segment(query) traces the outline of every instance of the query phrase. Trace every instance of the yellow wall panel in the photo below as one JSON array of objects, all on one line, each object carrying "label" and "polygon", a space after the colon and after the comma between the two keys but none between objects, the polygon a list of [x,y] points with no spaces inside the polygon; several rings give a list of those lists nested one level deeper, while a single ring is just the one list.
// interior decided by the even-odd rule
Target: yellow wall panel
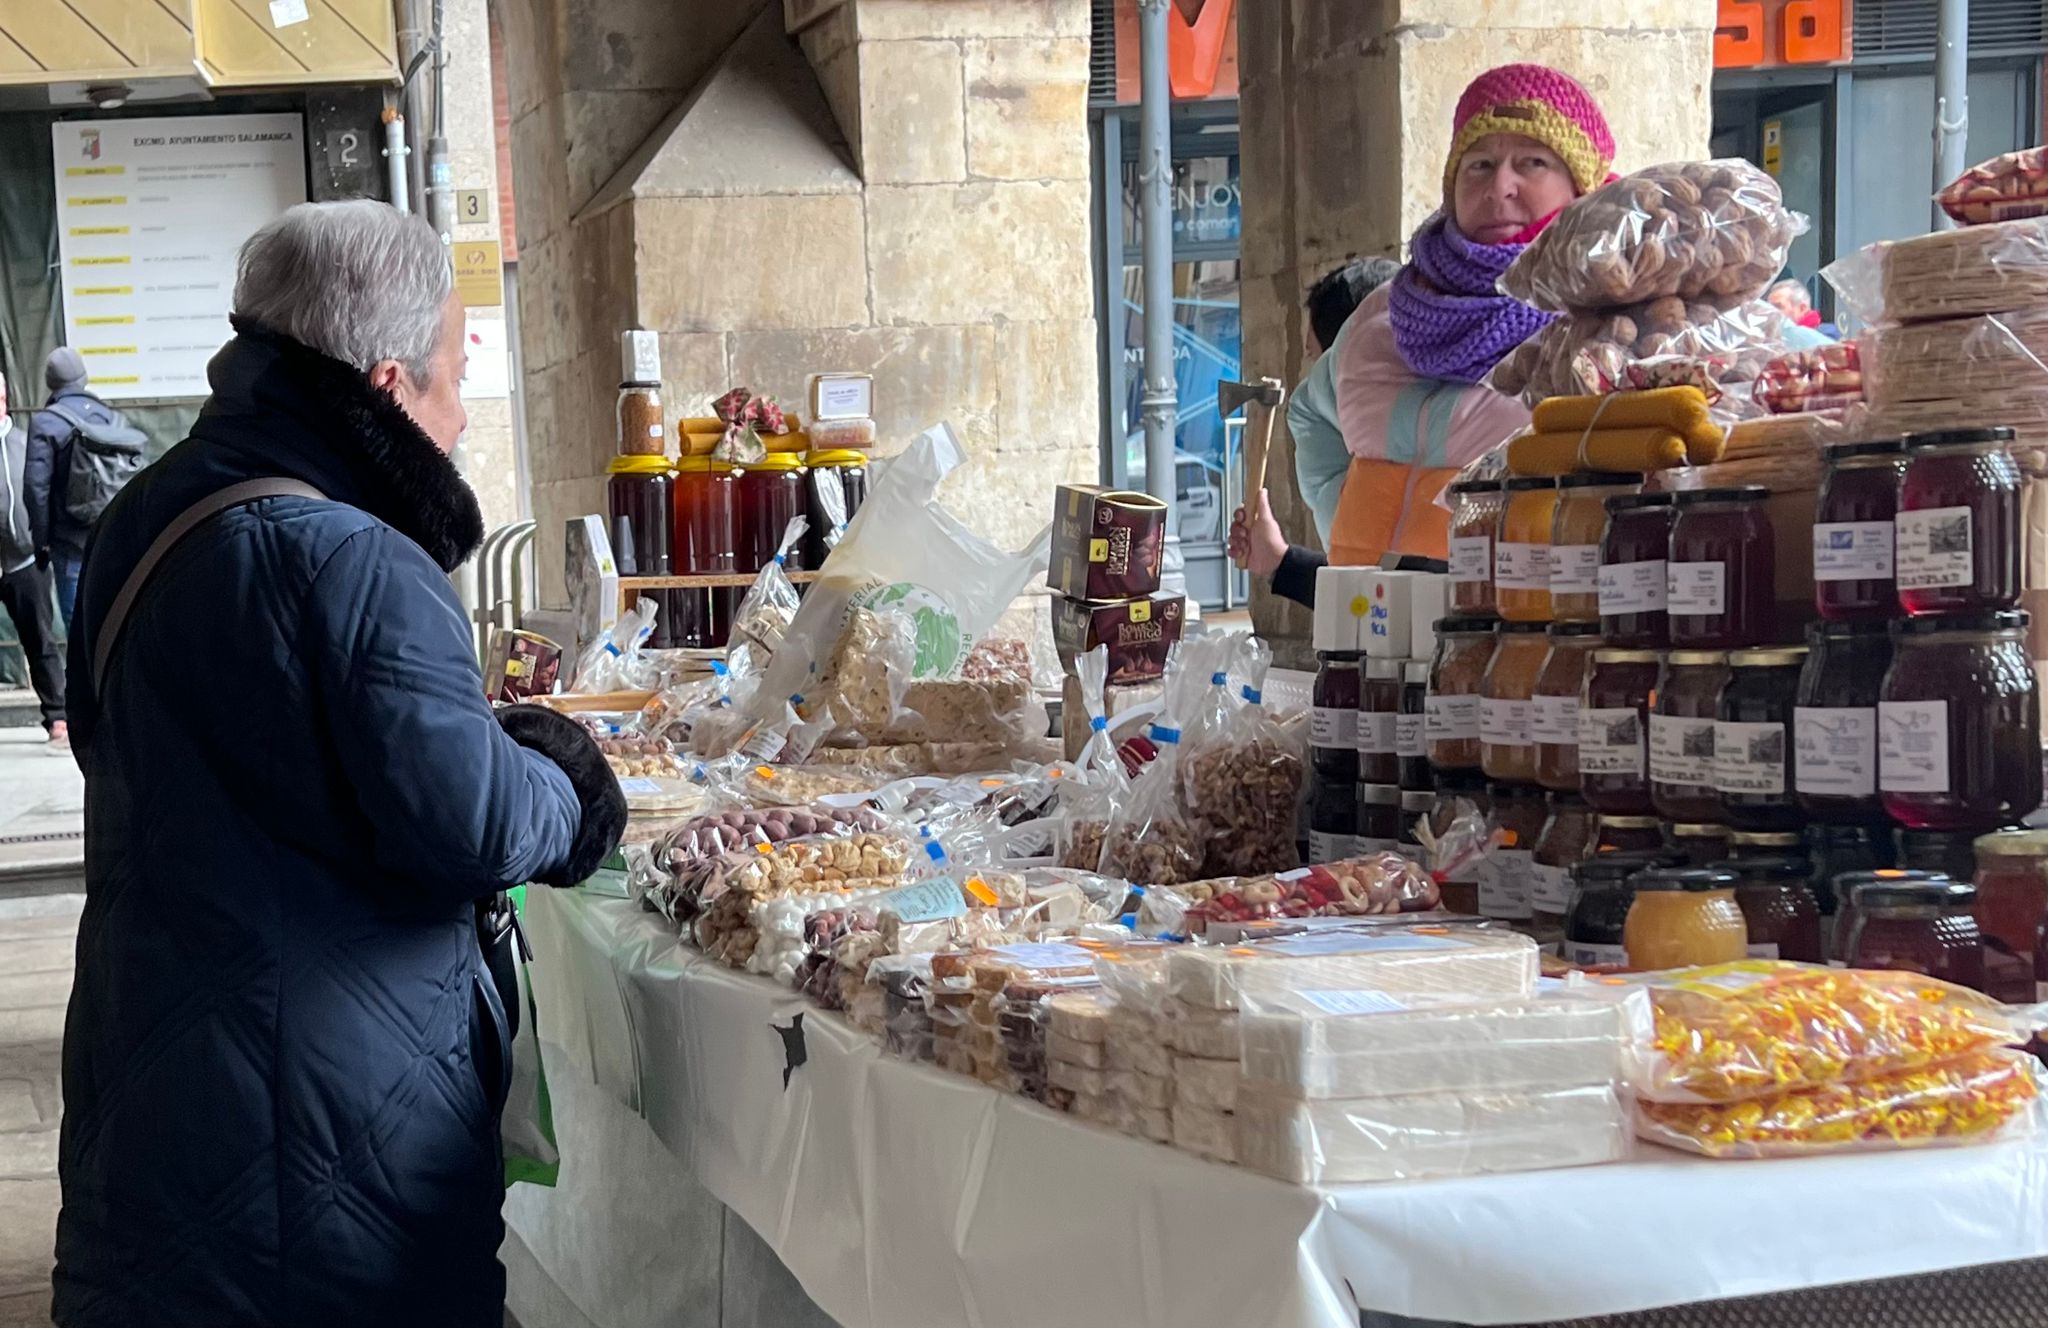
[{"label": "yellow wall panel", "polygon": [[0,5],[0,83],[12,84],[192,76],[195,66],[195,50],[189,27],[189,0],[5,0]]},{"label": "yellow wall panel", "polygon": [[387,0],[378,3],[344,0],[338,5],[325,0],[305,0],[307,20],[280,27],[273,24],[267,0],[197,0],[197,42],[202,63],[216,87],[375,81],[395,78],[397,67],[395,29]]},{"label": "yellow wall panel", "polygon": [[133,66],[118,51],[95,31],[92,26],[63,0],[11,0],[0,19],[0,28],[44,70],[125,71]]}]

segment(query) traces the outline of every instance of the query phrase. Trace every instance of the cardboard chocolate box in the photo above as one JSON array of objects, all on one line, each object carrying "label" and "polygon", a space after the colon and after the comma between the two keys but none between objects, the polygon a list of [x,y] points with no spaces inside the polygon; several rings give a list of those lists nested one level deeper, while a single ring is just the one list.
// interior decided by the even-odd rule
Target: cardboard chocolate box
[{"label": "cardboard chocolate box", "polygon": [[1094,601],[1124,600],[1154,594],[1160,586],[1167,505],[1145,493],[1105,489],[1099,486],[1062,485],[1055,491],[1055,516],[1049,583],[1055,592],[1075,599]]},{"label": "cardboard chocolate box", "polygon": [[1182,639],[1185,616],[1185,598],[1179,595],[1157,594],[1131,599],[1103,603],[1056,596],[1052,602],[1052,622],[1055,645],[1065,668],[1072,670],[1075,660],[1102,644],[1108,647],[1108,681],[1113,684],[1141,682],[1161,677],[1169,650]]}]

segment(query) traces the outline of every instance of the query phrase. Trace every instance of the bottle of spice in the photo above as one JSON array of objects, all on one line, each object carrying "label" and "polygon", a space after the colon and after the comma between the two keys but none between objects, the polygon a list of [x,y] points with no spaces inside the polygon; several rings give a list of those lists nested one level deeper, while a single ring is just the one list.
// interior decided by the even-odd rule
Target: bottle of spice
[{"label": "bottle of spice", "polygon": [[[621,379],[615,413],[617,453],[622,456],[661,457],[668,451],[660,386],[661,373],[657,332],[633,328],[621,334]],[[645,539],[636,529],[636,538]]]}]

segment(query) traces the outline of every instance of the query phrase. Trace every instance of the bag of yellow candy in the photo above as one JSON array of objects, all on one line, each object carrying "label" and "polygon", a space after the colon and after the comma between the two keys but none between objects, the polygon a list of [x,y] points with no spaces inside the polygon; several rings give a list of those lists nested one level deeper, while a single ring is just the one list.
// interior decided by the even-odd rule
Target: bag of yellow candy
[{"label": "bag of yellow candy", "polygon": [[2005,1131],[2031,1129],[2037,1090],[2032,1058],[2024,1052],[2004,1049],[1975,1053],[1943,1065],[1734,1102],[1681,1104],[1637,1101],[1635,1130],[1640,1138],[1717,1158],[1746,1158],[1792,1156],[1822,1152],[1937,1146],[1983,1142]]},{"label": "bag of yellow candy", "polygon": [[1749,961],[1658,975],[1648,981],[1652,1026],[1636,1029],[1631,1059],[1631,1084],[1638,1098],[1657,1103],[1732,1103],[1924,1070],[2027,1039],[2003,1007],[1974,991],[1907,972],[1848,970],[1765,961]]}]

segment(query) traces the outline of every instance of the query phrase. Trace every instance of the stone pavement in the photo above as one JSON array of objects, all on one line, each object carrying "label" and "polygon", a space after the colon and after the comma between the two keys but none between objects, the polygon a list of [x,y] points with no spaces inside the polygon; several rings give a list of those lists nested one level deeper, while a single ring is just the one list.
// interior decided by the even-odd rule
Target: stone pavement
[{"label": "stone pavement", "polygon": [[83,895],[62,894],[0,899],[0,1328],[47,1328],[49,1281],[58,1195],[57,1162],[60,1045],[66,1005],[72,984],[75,939]]},{"label": "stone pavement", "polygon": [[83,778],[72,756],[49,752],[41,728],[0,729],[0,899],[12,894],[82,888],[82,852]]}]

